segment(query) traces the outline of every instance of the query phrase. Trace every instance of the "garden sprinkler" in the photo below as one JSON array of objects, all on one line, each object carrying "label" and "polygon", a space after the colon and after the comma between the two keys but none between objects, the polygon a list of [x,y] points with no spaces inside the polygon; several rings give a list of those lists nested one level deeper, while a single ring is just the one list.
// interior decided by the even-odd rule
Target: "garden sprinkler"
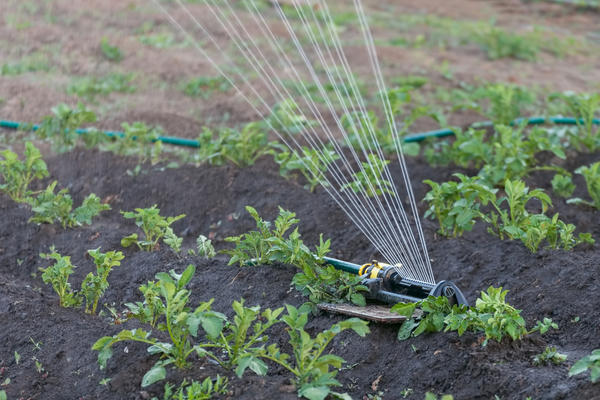
[{"label": "garden sprinkler", "polygon": [[396,266],[376,261],[364,264],[362,266],[333,258],[324,257],[325,262],[340,270],[347,272],[356,274],[362,277],[362,284],[368,288],[367,298],[390,304],[395,304],[401,302],[418,302],[430,296],[438,297],[443,296],[447,297],[450,305],[468,305],[466,298],[457,286],[452,281],[441,281],[436,284],[432,284],[411,279],[400,275],[399,271],[400,269]]}]

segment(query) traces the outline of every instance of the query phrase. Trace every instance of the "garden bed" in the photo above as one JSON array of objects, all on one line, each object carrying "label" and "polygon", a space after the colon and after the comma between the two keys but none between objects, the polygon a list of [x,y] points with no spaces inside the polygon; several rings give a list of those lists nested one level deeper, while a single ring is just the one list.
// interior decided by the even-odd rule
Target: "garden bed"
[{"label": "garden bed", "polygon": [[[99,151],[77,150],[62,155],[45,157],[51,177],[39,185],[55,179],[68,186],[76,204],[91,192],[110,204],[113,210],[102,213],[91,226],[65,230],[58,226],[27,223],[32,211],[4,195],[0,196],[0,322],[0,382],[11,379],[5,387],[9,399],[146,399],[162,396],[163,382],[141,389],[141,377],[156,360],[140,344],[118,343],[105,371],[100,371],[92,345],[99,337],[140,326],[137,320],[114,326],[105,309],[104,316],[90,316],[81,309],[61,308],[51,287],[42,282],[38,268],[50,265],[38,255],[55,245],[59,253],[70,256],[77,268],[71,282],[76,288],[94,265],[87,253],[88,249],[123,250],[125,258],[108,278],[110,286],[101,301],[122,311],[124,303],[142,300],[138,287],[159,272],[174,269],[180,273],[190,263],[198,267],[190,285],[192,305],[214,298],[213,309],[232,316],[231,302],[244,297],[247,305],[275,308],[290,304],[298,306],[307,300],[289,285],[297,269],[283,265],[247,267],[227,266],[228,258],[222,254],[211,260],[190,256],[177,256],[164,244],[157,252],[140,252],[122,248],[119,240],[136,230],[132,221],[124,219],[118,211],[157,205],[164,216],[187,214],[173,226],[176,233],[184,237],[184,249],[191,248],[198,234],[210,235],[218,250],[231,246],[222,239],[251,230],[255,224],[243,208],[252,204],[264,218],[273,219],[279,206],[296,212],[305,244],[316,245],[320,233],[332,240],[332,256],[359,263],[378,257],[371,245],[322,190],[310,194],[301,184],[281,179],[271,158],[265,158],[249,168],[185,166],[175,169],[146,166],[138,177],[126,173],[136,162]],[[483,348],[481,335],[467,333],[459,338],[456,333],[426,334],[401,342],[396,339],[398,327],[370,323],[371,333],[363,338],[346,331],[335,338],[329,350],[348,361],[337,377],[344,386],[338,390],[359,399],[382,392],[385,399],[407,398],[422,399],[424,392],[451,393],[458,399],[520,398],[549,399],[591,399],[600,394],[587,376],[568,377],[568,365],[600,346],[599,245],[577,247],[574,251],[542,250],[533,255],[519,242],[501,240],[486,233],[482,225],[458,239],[446,239],[436,236],[436,224],[426,221],[424,227],[436,280],[450,279],[457,283],[471,303],[491,284],[509,289],[508,302],[522,310],[529,327],[536,321],[550,316],[560,327],[544,335],[534,334],[515,342],[490,343]],[[208,376],[225,375],[230,379],[228,399],[292,399],[297,397],[287,372],[271,363],[268,375],[260,378],[248,370],[243,378],[201,359],[181,373],[170,369],[166,380],[178,382],[184,377],[201,380]],[[600,214],[591,208],[565,204],[563,199],[553,197],[554,211],[581,231],[600,237]],[[427,188],[423,179],[447,180],[454,170],[433,168],[419,159],[408,160],[417,199],[422,199]],[[566,364],[535,367],[531,359],[549,344],[569,356]],[[344,318],[323,313],[310,318],[306,329],[313,335]],[[271,340],[289,352],[288,337],[283,324],[277,324],[268,331]],[[552,174],[536,173],[528,181],[529,185],[548,189]],[[598,160],[598,154],[580,156],[568,169]],[[575,196],[585,197],[583,182],[577,181]],[[18,365],[13,352],[20,354]]]}]

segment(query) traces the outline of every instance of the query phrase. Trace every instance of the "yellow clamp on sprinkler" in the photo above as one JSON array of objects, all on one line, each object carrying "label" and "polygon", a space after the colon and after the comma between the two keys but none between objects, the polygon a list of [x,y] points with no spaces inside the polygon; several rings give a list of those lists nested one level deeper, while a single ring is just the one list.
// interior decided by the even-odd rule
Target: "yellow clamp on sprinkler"
[{"label": "yellow clamp on sprinkler", "polygon": [[367,263],[362,265],[359,270],[359,276],[369,275],[368,278],[375,279],[379,277],[379,273],[386,268],[390,266],[390,264],[384,263],[379,262],[374,259],[371,263]]}]

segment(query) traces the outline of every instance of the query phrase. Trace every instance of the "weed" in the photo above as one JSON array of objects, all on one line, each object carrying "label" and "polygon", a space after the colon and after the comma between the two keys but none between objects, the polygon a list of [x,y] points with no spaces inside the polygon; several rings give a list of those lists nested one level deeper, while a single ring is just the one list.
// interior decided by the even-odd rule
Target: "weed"
[{"label": "weed", "polygon": [[39,255],[45,259],[53,259],[55,260],[54,264],[46,268],[40,268],[40,271],[43,272],[42,277],[43,282],[47,284],[50,283],[59,297],[60,307],[75,307],[81,305],[81,298],[73,291],[69,282],[68,281],[70,276],[74,271],[75,266],[71,262],[69,256],[63,256],[56,252],[53,246],[50,249],[51,253]]},{"label": "weed", "polygon": [[558,350],[554,347],[547,346],[543,352],[534,356],[532,360],[533,364],[537,366],[544,365],[549,364],[547,363],[552,363],[557,365],[562,363],[567,360],[567,355],[558,352]]},{"label": "weed", "polygon": [[585,180],[587,189],[589,194],[592,199],[592,202],[586,201],[579,198],[570,199],[566,202],[571,203],[584,204],[600,209],[600,162],[596,162],[588,166],[583,166],[578,168],[575,172],[583,176]]},{"label": "weed", "polygon": [[107,95],[114,92],[123,93],[131,93],[135,92],[136,88],[132,83],[134,78],[133,74],[123,74],[113,73],[102,77],[87,77],[75,79],[77,80],[67,87],[67,93],[76,95],[76,96],[84,98],[90,101],[94,101],[98,95]]},{"label": "weed", "polygon": [[55,193],[54,192],[58,181],[54,181],[43,191],[34,198],[30,198],[27,200],[35,215],[29,219],[29,222],[52,224],[56,222],[60,223],[63,228],[86,225],[92,224],[92,218],[100,214],[100,212],[111,209],[108,204],[102,204],[100,199],[94,194],[90,194],[83,200],[82,205],[73,210],[73,201],[67,189],[62,189]]},{"label": "weed", "polygon": [[577,361],[569,370],[569,376],[572,376],[580,374],[589,370],[590,372],[590,379],[592,383],[597,382],[600,378],[600,349],[596,349],[586,356]]},{"label": "weed", "polygon": [[495,60],[502,58],[514,58],[529,61],[535,60],[540,50],[540,45],[536,42],[532,41],[529,37],[517,34],[507,32],[491,25],[488,29],[482,31],[475,35],[474,39],[482,48],[486,53],[489,59]]},{"label": "weed", "polygon": [[170,33],[167,32],[163,33],[159,33],[143,35],[139,36],[139,40],[142,44],[159,49],[163,49],[171,47],[175,44],[175,37]]},{"label": "weed", "polygon": [[326,175],[330,165],[339,159],[339,155],[329,147],[325,147],[320,150],[310,149],[304,146],[302,147],[301,156],[297,153],[293,153],[285,146],[279,143],[275,143],[271,145],[276,149],[281,151],[274,154],[275,161],[280,167],[280,175],[287,178],[295,171],[299,171],[308,182],[305,188],[312,192],[317,186],[321,185],[327,188]]},{"label": "weed", "polygon": [[99,248],[95,250],[89,250],[88,253],[93,259],[97,269],[96,276],[91,272],[85,277],[82,283],[82,288],[81,293],[85,299],[85,312],[88,313],[95,314],[98,302],[100,298],[108,287],[109,285],[107,279],[109,274],[113,267],[120,266],[120,262],[124,257],[121,252],[110,251],[106,253],[101,253]]},{"label": "weed", "polygon": [[291,305],[286,305],[287,313],[281,320],[287,325],[293,352],[294,361],[288,354],[282,353],[276,344],[268,345],[264,357],[280,365],[295,375],[298,395],[310,400],[323,399],[330,395],[340,398],[350,398],[347,394],[333,392],[332,387],[341,385],[335,378],[337,371],[345,362],[343,358],[332,354],[323,354],[331,341],[337,334],[345,330],[354,330],[360,337],[369,333],[368,323],[357,318],[353,318],[334,324],[328,329],[319,333],[313,339],[304,329],[309,315],[300,311]]},{"label": "weed", "polygon": [[116,45],[111,45],[106,37],[101,39],[100,45],[100,49],[103,56],[106,59],[113,62],[119,62],[123,60],[124,56],[122,51]]},{"label": "weed", "polygon": [[48,176],[47,166],[43,160],[40,151],[30,142],[25,142],[24,160],[20,160],[17,154],[9,150],[3,150],[0,154],[2,158],[0,161],[0,170],[4,183],[0,184],[0,189],[11,197],[15,202],[25,202],[34,193],[28,188],[34,179],[41,179]]},{"label": "weed", "polygon": [[362,193],[368,197],[373,197],[382,195],[384,193],[393,195],[392,187],[392,183],[386,180],[382,177],[384,171],[389,163],[389,161],[380,158],[374,154],[368,154],[368,162],[362,162],[362,167],[360,171],[353,174],[353,181],[342,186],[342,190],[349,189],[356,193]]},{"label": "weed", "polygon": [[191,97],[201,97],[204,99],[208,99],[212,93],[216,91],[221,92],[226,92],[231,88],[231,84],[223,76],[219,76],[215,77],[200,77],[189,80],[183,86],[183,93]]},{"label": "weed", "polygon": [[5,63],[0,66],[0,76],[13,76],[31,72],[37,72],[41,71],[46,72],[51,69],[46,56],[41,53],[35,53],[23,58],[17,62],[11,63]]},{"label": "weed", "polygon": [[208,377],[201,382],[193,380],[190,383],[185,380],[181,383],[177,390],[175,390],[173,385],[169,384],[165,385],[163,400],[207,400],[212,398],[216,395],[225,395],[228,391],[227,387],[228,383],[228,379],[219,375],[214,380]]},{"label": "weed", "polygon": [[79,138],[81,137],[87,147],[92,147],[106,139],[104,134],[96,130],[92,130],[88,133],[80,136],[77,132],[78,128],[85,124],[96,122],[97,118],[94,112],[81,103],[79,103],[76,108],[72,108],[64,103],[52,108],[53,115],[45,117],[36,132],[36,136],[42,139],[47,139],[51,141],[54,150],[60,153],[72,150],[76,145]]},{"label": "weed", "polygon": [[153,251],[157,246],[159,241],[167,234],[167,230],[171,224],[185,217],[185,213],[174,217],[164,217],[160,215],[160,210],[154,205],[149,208],[136,208],[134,212],[127,212],[121,211],[121,214],[128,219],[134,219],[137,226],[142,229],[144,236],[143,240],[138,239],[138,234],[134,233],[122,239],[120,244],[124,247],[128,247],[135,243],[140,250],[149,251]]},{"label": "weed", "polygon": [[21,358],[20,354],[16,351],[14,351],[14,356],[15,364],[18,365],[21,359]]}]

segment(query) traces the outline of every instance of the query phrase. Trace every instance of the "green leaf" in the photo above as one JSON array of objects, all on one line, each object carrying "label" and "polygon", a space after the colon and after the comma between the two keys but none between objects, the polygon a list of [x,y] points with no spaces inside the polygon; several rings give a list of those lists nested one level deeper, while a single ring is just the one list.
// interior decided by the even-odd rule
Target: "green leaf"
[{"label": "green leaf", "polygon": [[143,376],[141,384],[142,387],[146,387],[158,381],[162,380],[166,378],[166,369],[162,365],[157,363]]},{"label": "green leaf", "polygon": [[580,374],[586,371],[587,371],[588,367],[589,367],[589,363],[588,359],[585,357],[576,362],[570,369],[569,372],[569,376],[572,376]]},{"label": "green leaf", "polygon": [[410,318],[413,316],[417,303],[396,303],[390,310],[390,311],[404,316],[408,318]]},{"label": "green leaf", "polygon": [[252,355],[248,355],[243,357],[238,361],[238,365],[235,370],[236,375],[240,378],[242,377],[246,369],[249,368],[258,375],[261,376],[265,376],[268,370],[268,366],[260,359]]},{"label": "green leaf", "polygon": [[138,235],[135,233],[125,237],[121,240],[121,245],[126,248],[138,242]]},{"label": "green leaf", "polygon": [[420,324],[413,319],[409,319],[402,324],[398,332],[397,338],[399,341],[403,341],[407,339],[411,336],[411,334],[415,327],[416,327]]},{"label": "green leaf", "polygon": [[317,387],[304,385],[298,390],[298,395],[310,400],[323,400],[330,394],[330,389],[326,386],[321,386]]}]

